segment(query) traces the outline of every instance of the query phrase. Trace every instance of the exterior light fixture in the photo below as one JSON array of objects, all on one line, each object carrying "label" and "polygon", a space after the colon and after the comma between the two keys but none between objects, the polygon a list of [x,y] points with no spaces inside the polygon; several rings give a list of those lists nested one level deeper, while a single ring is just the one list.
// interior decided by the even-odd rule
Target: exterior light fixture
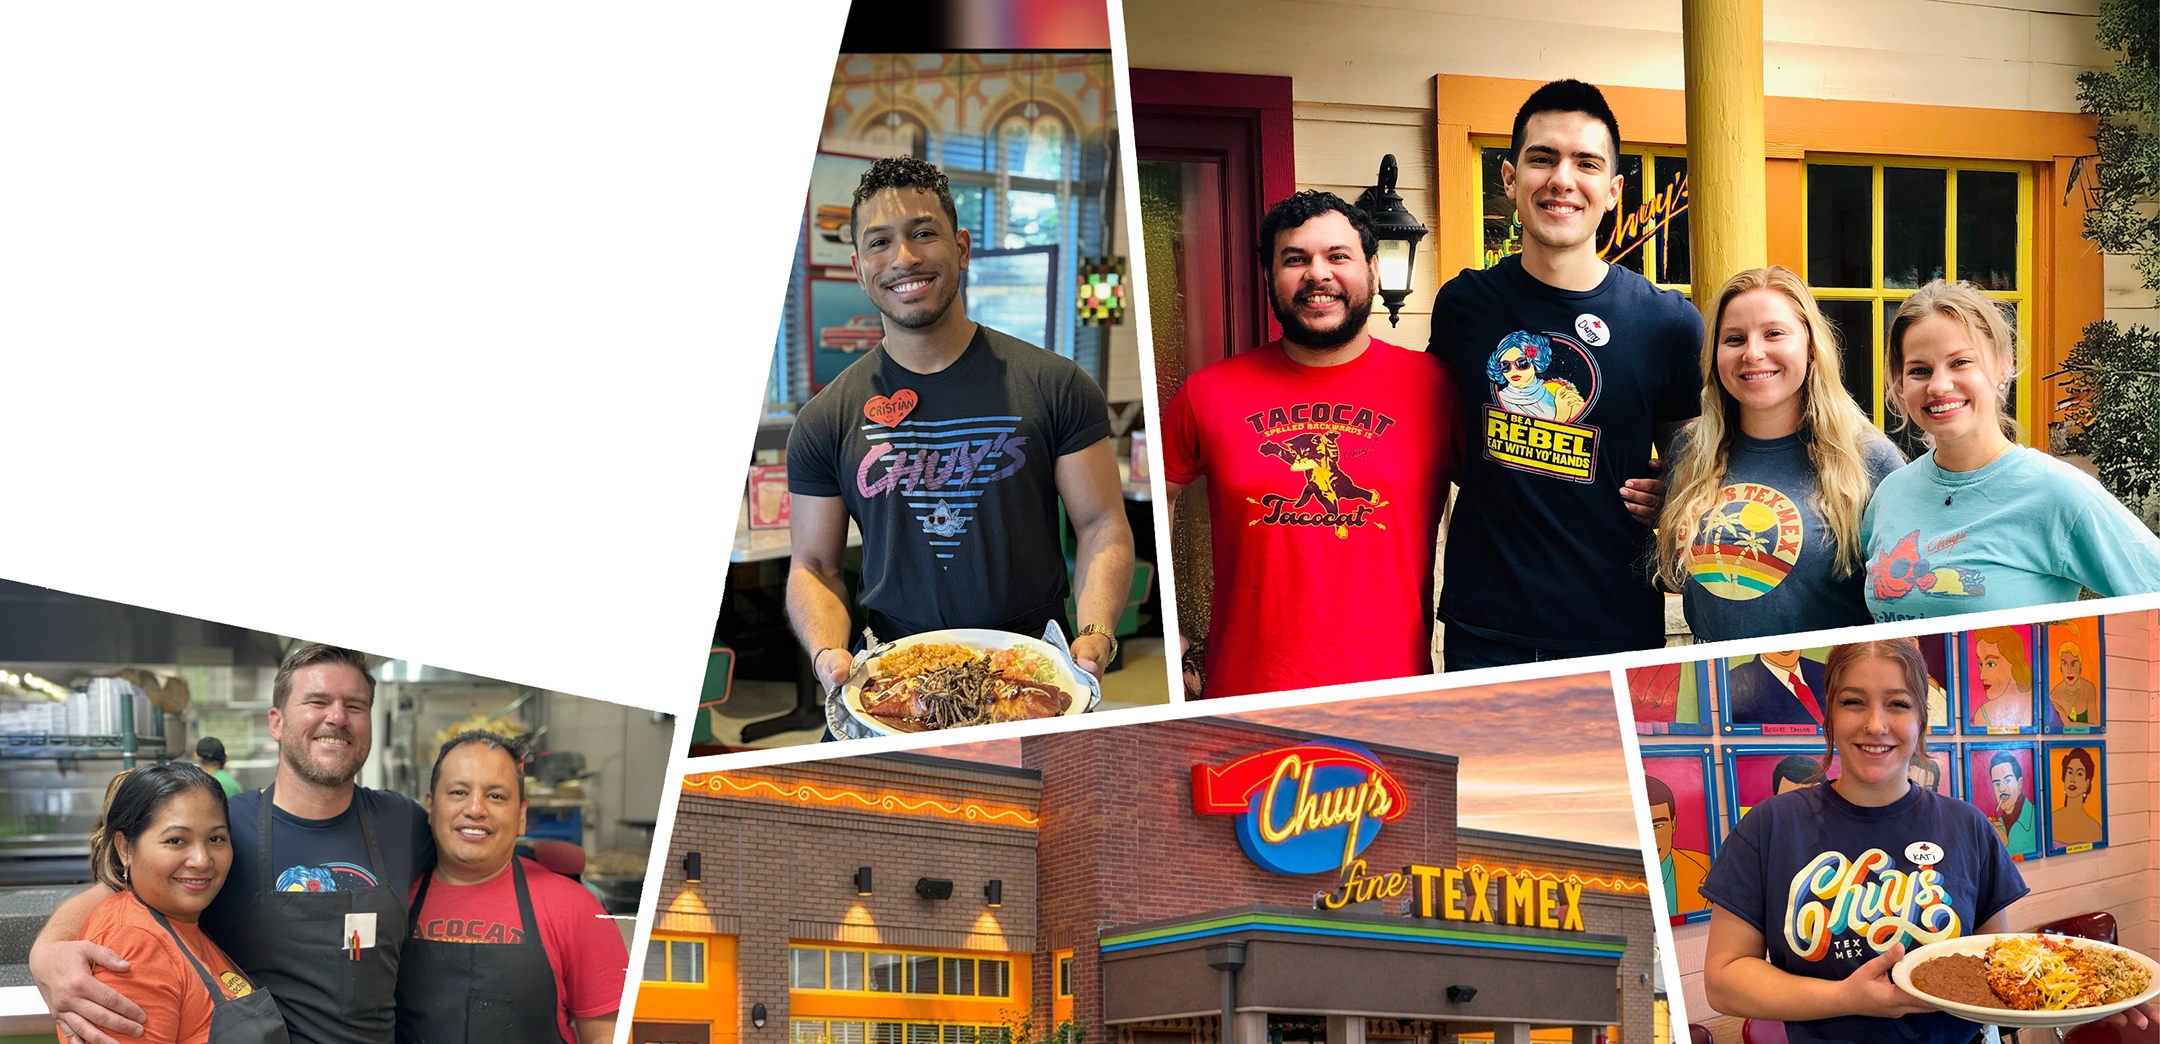
[{"label": "exterior light fixture", "polygon": [[1452,1004],[1466,1004],[1473,1000],[1477,992],[1477,988],[1470,985],[1451,985],[1446,988],[1446,997],[1448,1002]]},{"label": "exterior light fixture", "polygon": [[873,876],[871,867],[866,866],[858,868],[853,878],[857,896],[869,896],[873,894],[872,887]]},{"label": "exterior light fixture", "polygon": [[1365,189],[1355,204],[1369,216],[1377,239],[1378,290],[1387,307],[1391,326],[1398,324],[1400,309],[1412,286],[1416,247],[1428,230],[1405,207],[1396,189],[1398,166],[1394,156],[1390,154],[1382,158],[1376,184]]},{"label": "exterior light fixture", "polygon": [[692,884],[701,883],[701,853],[697,851],[691,851],[686,854],[683,861],[684,878],[686,883]]},{"label": "exterior light fixture", "polygon": [[939,901],[950,899],[953,891],[953,882],[949,880],[940,880],[925,878],[919,878],[915,886],[915,891],[919,898],[926,900]]},{"label": "exterior light fixture", "polygon": [[998,908],[1002,906],[1002,880],[992,879],[984,886],[984,894],[988,908]]},{"label": "exterior light fixture", "polygon": [[768,1012],[766,1006],[760,1002],[754,1004],[751,1010],[751,1020],[754,1028],[763,1029],[768,1020]]}]

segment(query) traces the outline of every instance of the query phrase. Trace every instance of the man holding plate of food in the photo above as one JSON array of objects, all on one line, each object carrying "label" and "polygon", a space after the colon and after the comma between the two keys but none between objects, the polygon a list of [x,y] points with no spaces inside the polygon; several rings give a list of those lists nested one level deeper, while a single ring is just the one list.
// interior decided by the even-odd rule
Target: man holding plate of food
[{"label": "man holding plate of food", "polygon": [[787,444],[793,557],[786,598],[790,619],[822,682],[840,686],[853,673],[850,614],[841,570],[850,518],[863,534],[860,602],[879,641],[950,629],[986,629],[1041,637],[1050,621],[1064,619],[1068,585],[1058,510],[1061,502],[1077,537],[1078,623],[1070,648],[1078,667],[1099,677],[1116,655],[1114,625],[1129,592],[1134,559],[1103,391],[1072,361],[969,320],[962,297],[971,248],[942,171],[918,159],[881,159],[866,172],[853,196],[854,269],[858,282],[883,316],[884,341],[851,365],[803,407]]}]

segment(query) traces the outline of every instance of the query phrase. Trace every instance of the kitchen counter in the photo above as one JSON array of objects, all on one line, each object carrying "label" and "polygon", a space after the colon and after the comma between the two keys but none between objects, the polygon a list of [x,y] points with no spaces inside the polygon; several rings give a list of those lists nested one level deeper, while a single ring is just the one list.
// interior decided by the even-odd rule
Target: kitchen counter
[{"label": "kitchen counter", "polygon": [[47,1033],[53,1028],[50,1015],[32,982],[26,964],[30,947],[53,910],[82,886],[26,886],[0,888],[0,1035]]}]

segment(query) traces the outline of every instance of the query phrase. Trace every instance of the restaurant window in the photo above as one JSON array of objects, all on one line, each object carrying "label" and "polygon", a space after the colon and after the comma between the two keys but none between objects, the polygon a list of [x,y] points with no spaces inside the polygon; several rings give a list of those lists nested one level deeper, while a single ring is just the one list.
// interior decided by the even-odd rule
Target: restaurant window
[{"label": "restaurant window", "polygon": [[[1688,161],[1684,148],[1630,147],[1620,155],[1619,172],[1624,178],[1619,203],[1601,222],[1595,241],[1604,260],[1643,275],[1661,287],[1690,292],[1691,262],[1688,210]],[[1500,165],[1510,157],[1507,139],[1480,139],[1479,197],[1482,219],[1482,267],[1489,267],[1521,249],[1522,226],[1504,187]]]},{"label": "restaurant window", "polygon": [[906,1044],[940,1044],[940,1026],[933,1024],[927,1024],[909,1023],[907,1027]]},{"label": "restaurant window", "polygon": [[957,958],[947,957],[942,959],[942,992],[949,996],[973,996],[976,992],[976,960],[969,958]]},{"label": "restaurant window", "polygon": [[828,1023],[821,1021],[802,1020],[790,1019],[790,1044],[832,1044],[828,1034]]},{"label": "restaurant window", "polygon": [[1010,997],[1010,962],[1006,960],[995,960],[985,959],[979,961],[978,982],[978,992],[980,996],[991,997]]},{"label": "restaurant window", "polygon": [[868,989],[872,992],[903,992],[902,955],[890,953],[869,953],[867,957],[867,975]]},{"label": "restaurant window", "polygon": [[[1842,347],[1842,380],[1847,390],[1911,457],[1924,450],[1916,429],[1889,430],[1897,423],[1887,404],[1897,382],[1883,371],[1887,332],[1899,306],[1916,290],[1937,278],[1974,282],[2003,312],[2024,345],[2030,340],[2031,172],[2015,164],[1965,163],[1913,158],[1809,157],[1804,178],[1806,278],[1826,317],[1837,327]],[[2030,405],[2012,387],[2019,419],[2030,424]]]},{"label": "restaurant window", "polygon": [[704,970],[705,944],[700,941],[680,940],[655,937],[649,943],[642,981],[664,983],[701,984],[705,981]]},{"label": "restaurant window", "polygon": [[818,949],[791,948],[791,988],[802,989],[826,989],[826,951]]},{"label": "restaurant window", "polygon": [[869,1044],[906,1044],[904,1027],[902,1023],[882,1022],[868,1023]]},{"label": "restaurant window", "polygon": [[943,1037],[942,1044],[977,1044],[977,1027],[970,1025],[947,1025],[942,1028]]},{"label": "restaurant window", "polygon": [[932,956],[911,956],[906,957],[907,985],[906,992],[913,994],[937,994],[939,990],[939,958]]},{"label": "restaurant window", "polygon": [[1056,978],[1056,995],[1060,997],[1072,997],[1072,976],[1073,958],[1070,954],[1058,958]]},{"label": "restaurant window", "polygon": [[828,956],[829,978],[828,987],[835,990],[861,991],[865,989],[865,956],[862,952],[844,951],[831,951]]}]

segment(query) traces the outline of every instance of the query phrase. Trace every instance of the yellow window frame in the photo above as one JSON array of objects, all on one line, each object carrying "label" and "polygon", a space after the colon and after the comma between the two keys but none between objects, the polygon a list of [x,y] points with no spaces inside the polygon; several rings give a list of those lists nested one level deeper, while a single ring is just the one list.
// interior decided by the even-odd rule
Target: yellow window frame
[{"label": "yellow window frame", "polygon": [[[996,1001],[1012,999],[1013,969],[1016,962],[1014,953],[909,949],[905,950],[876,947],[829,946],[790,941],[790,980],[792,984],[793,953],[797,950],[815,950],[824,954],[827,988],[789,987],[793,993],[915,997],[949,997],[965,1000],[975,999]],[[872,953],[901,957],[900,969],[904,978],[908,958],[935,958],[939,960],[938,993],[911,992],[903,988],[896,991],[868,989],[869,957]],[[943,992],[943,959],[962,958],[978,961],[975,981],[979,992],[971,994],[947,994]],[[831,988],[831,955],[835,953],[854,953],[863,956],[863,989]],[[1006,993],[997,995],[980,993],[981,978],[980,965],[982,961],[1000,961],[1006,965]],[[958,1022],[953,1025],[971,1024]]]},{"label": "yellow window frame", "polygon": [[[662,980],[646,980],[641,977],[640,988],[656,988],[706,990],[711,988],[710,937],[653,933],[648,940],[648,946],[666,946],[664,962],[664,974],[668,977]],[[671,944],[678,942],[696,944],[700,949],[700,967],[704,977],[702,981],[678,980],[674,978],[673,956],[674,952]]]},{"label": "yellow window frame", "polygon": [[[1492,265],[1485,255],[1483,171],[1484,151],[1489,148],[1507,149],[1511,144],[1511,138],[1473,135],[1471,139],[1470,210],[1478,225],[1478,264],[1481,269]],[[1655,281],[1657,251],[1662,248],[1667,226],[1660,226],[1658,230],[1649,234],[1638,248],[1644,259],[1644,276],[1661,289],[1669,289],[1691,296],[1691,282],[1661,283]],[[1672,146],[1622,143],[1621,155],[1640,155],[1643,160],[1646,180],[1654,176],[1656,158],[1688,158],[1685,145]],[[1651,186],[1643,183],[1640,187],[1648,200]]]},{"label": "yellow window frame", "polygon": [[1008,1029],[1004,1025],[974,1020],[932,1020],[903,1018],[845,1017],[827,1017],[793,1018],[789,1019],[789,1042],[794,1044],[797,1026],[815,1024],[824,1027],[817,1039],[825,1044],[829,1044],[832,1039],[831,1027],[836,1024],[846,1024],[862,1027],[864,1044],[870,1043],[869,1026],[876,1024],[889,1024],[901,1026],[903,1042],[910,1027],[935,1027],[942,1042],[946,1028],[967,1027],[974,1029],[978,1036],[978,1044],[987,1035],[1002,1041]]},{"label": "yellow window frame", "polygon": [[1804,158],[1800,179],[1801,197],[1799,217],[1803,258],[1812,257],[1809,241],[1809,167],[1813,165],[1871,167],[1871,250],[1869,287],[1815,287],[1811,271],[1802,273],[1816,299],[1871,302],[1869,339],[1874,351],[1874,393],[1870,412],[1878,428],[1890,421],[1883,401],[1887,384],[1887,328],[1883,315],[1885,303],[1907,300],[1917,289],[1884,287],[1885,167],[1945,170],[1944,278],[1954,280],[1957,272],[1957,173],[1966,170],[2008,172],[2018,174],[2016,291],[1981,291],[1988,299],[2016,304],[2019,347],[2016,416],[2027,432],[2033,432],[2034,390],[2038,375],[2030,372],[2034,292],[2033,165],[2015,162],[1809,152]]}]

